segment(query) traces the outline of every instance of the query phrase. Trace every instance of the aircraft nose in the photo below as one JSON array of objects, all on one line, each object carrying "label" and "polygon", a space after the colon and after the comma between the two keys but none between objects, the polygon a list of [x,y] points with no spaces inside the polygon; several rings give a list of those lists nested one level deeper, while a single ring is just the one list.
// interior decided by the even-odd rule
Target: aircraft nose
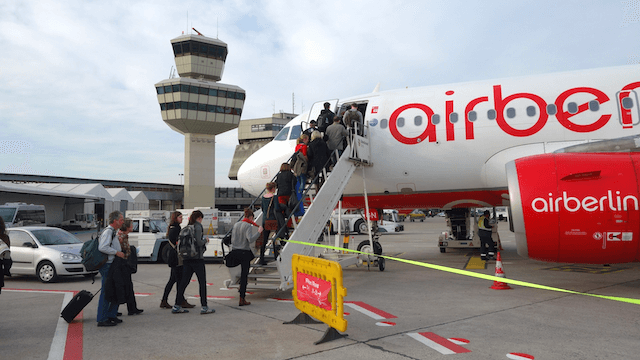
[{"label": "aircraft nose", "polygon": [[259,169],[255,163],[256,153],[247,158],[238,170],[237,175],[237,179],[243,189],[256,197],[261,191],[263,186],[258,186],[259,178]]}]

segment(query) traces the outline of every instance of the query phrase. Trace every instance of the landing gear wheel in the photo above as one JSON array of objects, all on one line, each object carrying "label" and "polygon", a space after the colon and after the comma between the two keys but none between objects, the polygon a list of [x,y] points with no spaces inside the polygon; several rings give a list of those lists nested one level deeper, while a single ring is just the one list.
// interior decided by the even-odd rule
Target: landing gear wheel
[{"label": "landing gear wheel", "polygon": [[381,255],[382,253],[382,247],[379,242],[375,241],[373,243],[373,251],[371,251],[371,248],[368,240],[364,240],[358,245],[357,250],[363,252],[368,253],[372,253],[376,255]]},{"label": "landing gear wheel", "polygon": [[360,234],[367,234],[368,232],[367,224],[364,220],[360,219],[361,220],[356,221],[354,230],[358,232]]},{"label": "landing gear wheel", "polygon": [[58,279],[57,273],[55,267],[52,263],[48,261],[44,261],[38,265],[37,270],[37,275],[41,282],[45,283],[49,283],[54,282]]},{"label": "landing gear wheel", "polygon": [[379,257],[378,260],[378,266],[380,271],[384,271],[385,269],[385,258]]}]

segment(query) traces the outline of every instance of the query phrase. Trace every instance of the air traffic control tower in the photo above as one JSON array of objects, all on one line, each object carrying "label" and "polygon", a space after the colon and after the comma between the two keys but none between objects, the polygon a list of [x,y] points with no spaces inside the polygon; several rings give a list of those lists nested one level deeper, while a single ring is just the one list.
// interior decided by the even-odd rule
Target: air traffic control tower
[{"label": "air traffic control tower", "polygon": [[184,208],[193,208],[198,206],[215,207],[215,136],[219,134],[238,127],[245,99],[245,91],[237,86],[220,83],[228,51],[227,44],[217,39],[206,37],[199,34],[183,35],[171,40],[177,71],[180,77],[167,79],[155,84],[163,121],[170,127],[185,136]]}]

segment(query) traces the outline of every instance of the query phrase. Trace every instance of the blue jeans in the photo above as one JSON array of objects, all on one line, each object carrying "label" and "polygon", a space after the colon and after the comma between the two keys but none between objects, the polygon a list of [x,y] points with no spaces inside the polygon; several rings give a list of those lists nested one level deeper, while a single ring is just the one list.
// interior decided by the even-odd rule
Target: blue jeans
[{"label": "blue jeans", "polygon": [[102,289],[100,293],[97,314],[97,321],[100,322],[108,320],[110,318],[116,318],[117,314],[118,304],[116,304],[109,302],[104,299],[104,286],[112,263],[105,263],[99,270],[102,280]]},{"label": "blue jeans", "polygon": [[[306,174],[302,174],[302,175],[296,177],[297,181],[295,191],[299,200],[303,198],[304,189],[306,185],[307,176]],[[299,208],[294,211],[297,217],[298,216],[303,216],[304,214],[304,202],[300,202]]]}]

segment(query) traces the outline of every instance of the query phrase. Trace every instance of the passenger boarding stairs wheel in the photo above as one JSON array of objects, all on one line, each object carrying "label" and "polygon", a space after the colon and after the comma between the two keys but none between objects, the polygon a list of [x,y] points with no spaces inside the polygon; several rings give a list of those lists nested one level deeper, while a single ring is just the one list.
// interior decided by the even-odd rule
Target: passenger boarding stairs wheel
[{"label": "passenger boarding stairs wheel", "polygon": [[[382,248],[381,244],[377,241],[373,241],[373,252],[371,246],[368,240],[364,240],[358,245],[357,250],[361,252],[378,255],[382,255]],[[377,266],[378,266],[380,271],[384,271],[385,267],[385,259],[381,257],[377,256],[373,256],[369,255],[367,261],[369,263],[373,262]]]}]

